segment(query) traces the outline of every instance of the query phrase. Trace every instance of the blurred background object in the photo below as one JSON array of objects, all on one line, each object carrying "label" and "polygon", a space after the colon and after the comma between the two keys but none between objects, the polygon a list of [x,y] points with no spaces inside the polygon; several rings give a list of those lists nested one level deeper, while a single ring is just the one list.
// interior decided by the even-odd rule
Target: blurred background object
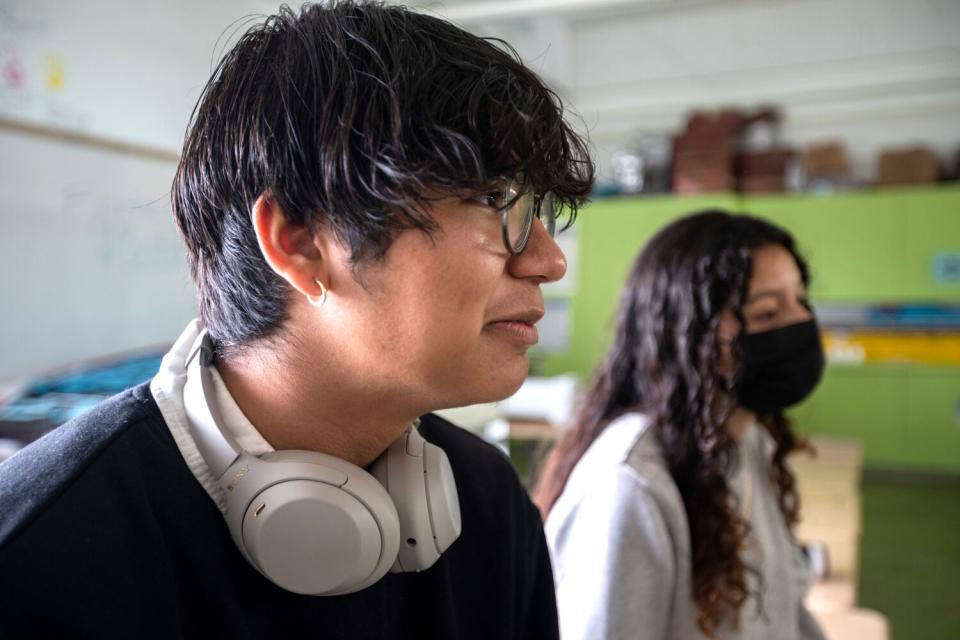
[{"label": "blurred background object", "polygon": [[780,138],[781,113],[776,107],[766,107],[746,118],[744,130],[741,135],[738,152],[734,159],[734,170],[736,178],[736,190],[742,193],[774,193],[787,191],[788,170],[798,154],[796,150],[784,144]]},{"label": "blurred background object", "polygon": [[937,158],[929,148],[920,147],[900,150],[882,150],[879,159],[878,181],[879,185],[906,185],[929,184],[936,183],[940,175]]},{"label": "blurred background object", "polygon": [[625,150],[614,153],[612,159],[615,177],[614,181],[618,194],[657,194],[669,192],[672,157],[672,142],[669,136],[663,133],[645,133],[641,132],[634,137],[633,141]]},{"label": "blurred background object", "polygon": [[711,113],[696,112],[689,117],[685,129],[674,139],[672,191],[679,194],[733,191],[736,187],[734,168],[734,159],[738,144],[738,138],[745,125],[745,117],[738,111],[724,111]]},{"label": "blurred background object", "polygon": [[151,379],[158,371],[161,359],[169,346],[158,346],[137,352],[120,354],[70,365],[15,385],[8,385],[0,399],[0,461],[69,420],[85,412],[106,398]]},{"label": "blurred background object", "polygon": [[957,86],[960,57],[956,25],[960,22],[960,6],[953,0],[922,0],[906,3],[889,0],[740,1],[736,0],[422,0],[418,3],[477,32],[505,39],[552,83],[582,119],[596,147],[603,189],[614,182],[614,155],[628,149],[636,132],[683,133],[685,120],[695,111],[756,110],[775,104],[781,113],[780,142],[797,149],[829,141],[842,141],[846,151],[849,181],[857,185],[878,183],[878,161],[883,148],[927,147],[944,167],[955,164],[960,128],[960,91]]},{"label": "blurred background object", "polygon": [[815,192],[832,191],[847,186],[850,178],[850,167],[846,149],[844,143],[840,140],[832,140],[808,145],[805,150],[803,167],[804,181],[808,189]]}]

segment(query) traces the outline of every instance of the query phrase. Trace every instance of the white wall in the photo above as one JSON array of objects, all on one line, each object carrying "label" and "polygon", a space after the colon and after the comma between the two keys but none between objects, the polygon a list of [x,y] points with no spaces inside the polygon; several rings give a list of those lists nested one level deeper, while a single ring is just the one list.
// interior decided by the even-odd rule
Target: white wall
[{"label": "white wall", "polygon": [[784,140],[798,145],[839,136],[847,143],[858,178],[873,177],[878,148],[921,143],[936,149],[944,159],[954,159],[960,145],[960,3],[956,0],[641,0],[559,0],[552,2],[517,0],[513,2],[429,2],[432,9],[480,33],[504,37],[554,84],[583,117],[606,174],[610,156],[640,131],[678,130],[690,109],[775,103],[785,107]]},{"label": "white wall", "polygon": [[[800,145],[836,136],[847,140],[859,177],[872,177],[877,149],[883,146],[922,143],[934,147],[946,160],[960,145],[960,7],[958,0],[524,0],[492,2],[422,0],[418,3],[479,33],[504,37],[554,84],[582,116],[605,168],[610,155],[640,130],[676,130],[693,107],[753,106],[770,101],[786,107],[786,140]],[[0,0],[0,114],[174,151],[178,150],[189,113],[224,42],[249,16],[274,11],[276,0],[222,0],[151,2],[32,0]],[[23,79],[14,87],[7,69],[19,69]]]},{"label": "white wall", "polygon": [[193,315],[193,289],[187,274],[183,248],[171,220],[168,193],[175,166],[171,161],[144,158],[83,145],[74,145],[22,133],[0,130],[0,196],[4,204],[0,227],[0,382],[39,372],[78,360],[170,342]]},{"label": "white wall", "polygon": [[[243,26],[247,17],[273,11],[280,3],[266,0],[167,0],[163,2],[108,0],[0,0],[0,115],[24,121],[44,124],[175,152],[179,150],[190,113],[222,49],[217,40]],[[11,70],[19,69],[20,82],[11,81]]]},{"label": "white wall", "polygon": [[[0,0],[0,163],[0,309],[0,384],[79,360],[172,341],[194,313],[194,291],[187,275],[184,251],[171,216],[168,195],[177,156],[191,111],[214,62],[217,39],[232,22],[250,13],[273,10],[274,3],[223,0],[150,2],[29,0]],[[143,147],[139,152],[123,152],[108,145],[79,143],[24,131],[34,127],[80,133],[92,139]]]}]

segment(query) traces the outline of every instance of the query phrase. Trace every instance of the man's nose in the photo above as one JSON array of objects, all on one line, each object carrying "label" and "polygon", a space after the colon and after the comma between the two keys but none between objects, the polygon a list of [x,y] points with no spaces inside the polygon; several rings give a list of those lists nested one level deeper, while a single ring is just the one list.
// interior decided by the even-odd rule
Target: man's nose
[{"label": "man's nose", "polygon": [[534,219],[527,245],[521,254],[510,257],[509,271],[515,278],[534,279],[541,283],[554,282],[562,278],[566,272],[567,266],[566,258],[557,243],[549,234],[539,219]]}]

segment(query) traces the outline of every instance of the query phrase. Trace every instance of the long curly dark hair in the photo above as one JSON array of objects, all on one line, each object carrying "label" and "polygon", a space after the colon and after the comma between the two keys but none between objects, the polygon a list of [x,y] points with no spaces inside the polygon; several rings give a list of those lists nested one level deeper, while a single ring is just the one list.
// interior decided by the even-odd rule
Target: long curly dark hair
[{"label": "long curly dark hair", "polygon": [[[745,322],[742,311],[753,269],[751,251],[766,245],[779,244],[793,255],[805,284],[809,278],[807,266],[797,251],[792,237],[783,229],[754,217],[709,209],[677,220],[656,234],[637,257],[622,293],[613,342],[593,381],[573,428],[558,442],[545,463],[534,497],[545,518],[559,497],[575,465],[608,424],[627,412],[640,412],[649,416],[684,504],[690,532],[692,560],[692,596],[698,608],[698,626],[710,637],[728,615],[736,625],[741,607],[749,596],[746,575],[749,570],[738,553],[748,533],[748,523],[739,516],[727,479],[738,450],[725,425],[737,405]],[[777,443],[770,471],[778,491],[780,509],[789,527],[796,524],[799,505],[793,476],[785,464],[786,455],[801,445],[784,414],[758,416]],[[732,345],[734,367],[721,367],[722,347],[718,334],[722,312],[730,306],[742,328]]]}]

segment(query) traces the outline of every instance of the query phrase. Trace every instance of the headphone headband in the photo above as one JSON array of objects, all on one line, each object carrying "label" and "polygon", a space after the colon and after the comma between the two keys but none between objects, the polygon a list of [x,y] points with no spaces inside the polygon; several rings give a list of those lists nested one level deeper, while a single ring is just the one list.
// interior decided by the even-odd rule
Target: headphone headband
[{"label": "headphone headband", "polygon": [[242,450],[227,428],[223,428],[225,423],[217,403],[210,401],[216,397],[214,385],[209,367],[213,362],[213,344],[207,332],[203,329],[192,346],[186,361],[187,369],[187,377],[184,389],[184,401],[190,430],[199,451],[214,477],[219,481],[230,466],[239,458]]}]

